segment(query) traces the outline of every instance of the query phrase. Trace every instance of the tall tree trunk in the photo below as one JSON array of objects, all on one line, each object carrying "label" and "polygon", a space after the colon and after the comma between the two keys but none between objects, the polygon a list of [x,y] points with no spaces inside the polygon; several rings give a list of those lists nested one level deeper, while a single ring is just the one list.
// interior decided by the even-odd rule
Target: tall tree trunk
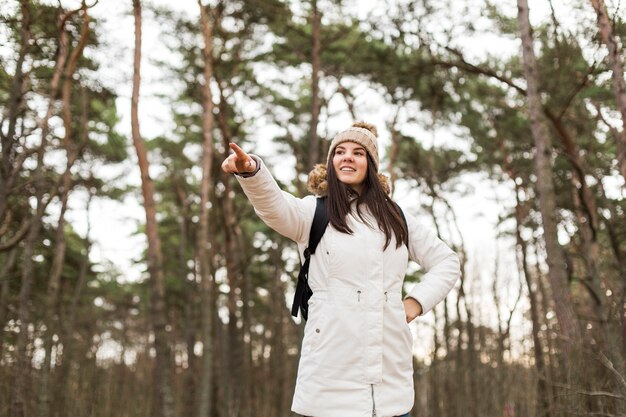
[{"label": "tall tree trunk", "polygon": [[311,90],[311,115],[308,168],[312,169],[315,164],[320,162],[320,140],[317,133],[321,104],[319,88],[319,77],[321,69],[321,19],[317,4],[317,0],[311,0],[312,49],[311,56],[312,69]]},{"label": "tall tree trunk", "polygon": [[526,281],[529,297],[532,329],[532,333],[534,348],[533,350],[537,375],[537,394],[536,417],[552,417],[549,392],[547,386],[547,375],[543,352],[543,345],[540,338],[541,324],[539,318],[538,302],[536,296],[536,291],[532,283],[531,273],[528,262],[528,254],[527,243],[523,238],[521,233],[524,219],[523,216],[522,203],[520,200],[520,187],[515,180],[515,186],[516,202],[515,211],[516,227],[515,231],[517,248],[521,257],[520,262],[524,277]]},{"label": "tall tree trunk", "polygon": [[[476,404],[467,403],[473,396],[474,388],[470,385],[474,385],[470,379],[474,378],[476,368],[474,364],[475,357],[474,350],[474,335],[472,317],[465,295],[464,287],[465,283],[465,269],[466,261],[464,245],[461,235],[461,257],[461,269],[460,284],[457,298],[455,303],[457,338],[455,355],[454,374],[454,381],[450,385],[455,393],[456,399],[449,415],[460,416],[467,412],[471,416],[477,416],[477,409]],[[455,218],[454,213],[447,201],[437,193],[433,183],[434,175],[434,166],[431,160],[429,164],[431,174],[427,182],[429,193],[433,200],[433,205],[436,200],[442,200]],[[429,210],[439,237],[441,235],[441,227],[432,204]],[[464,303],[467,322],[462,322],[462,314],[461,303]],[[449,322],[446,303],[445,326],[449,329]],[[467,352],[463,352],[463,339],[467,336]],[[449,343],[447,349],[448,360],[452,360]]]},{"label": "tall tree trunk", "polygon": [[276,249],[271,251],[271,263],[274,267],[274,271],[273,276],[269,285],[270,298],[270,317],[272,329],[271,352],[269,367],[276,389],[270,394],[274,394],[273,403],[273,411],[272,416],[279,417],[287,414],[289,409],[286,405],[286,400],[290,399],[286,388],[289,378],[287,371],[289,368],[289,358],[287,351],[286,335],[287,331],[284,320],[287,315],[284,305],[285,293],[281,277],[283,271],[282,267],[283,263],[280,250]]},{"label": "tall tree trunk", "polygon": [[0,224],[2,224],[7,207],[7,197],[11,187],[12,177],[12,166],[15,155],[15,144],[17,143],[16,132],[20,106],[23,98],[24,74],[24,63],[30,47],[31,31],[30,27],[31,23],[31,14],[28,0],[20,0],[21,8],[22,20],[20,24],[21,30],[21,42],[10,92],[7,103],[8,111],[8,128],[6,136],[0,129],[2,151],[1,153],[2,157],[0,167]]},{"label": "tall tree trunk", "polygon": [[[56,323],[58,318],[56,313],[62,270],[65,258],[66,249],[65,232],[65,214],[67,209],[70,190],[72,186],[71,181],[71,169],[78,156],[79,146],[71,144],[72,130],[71,101],[71,93],[73,85],[73,77],[79,57],[81,57],[89,36],[89,24],[90,20],[85,4],[83,10],[83,20],[78,44],[72,52],[70,59],[64,73],[64,82],[62,91],[64,134],[63,142],[66,152],[66,167],[62,177],[61,206],[57,226],[55,244],[55,251],[51,268],[43,317],[47,320],[47,328],[44,338],[44,347],[45,357],[41,373],[39,395],[39,417],[45,417],[49,415],[48,383],[51,367],[53,336],[57,328]],[[88,103],[83,94],[81,125],[82,129],[87,129],[86,123]],[[83,146],[87,136],[86,130],[83,134]],[[64,26],[60,29],[64,31]]]},{"label": "tall tree trunk", "polygon": [[[522,192],[522,188],[518,181],[518,176],[514,170],[512,163],[512,158],[504,145],[504,142],[500,142],[499,148],[503,155],[503,163],[509,176],[513,181],[515,188],[516,203],[514,212],[516,223],[515,233],[518,264],[522,271],[527,287],[529,296],[530,308],[535,365],[537,373],[537,388],[536,393],[537,397],[536,412],[536,417],[552,417],[552,410],[551,397],[547,383],[549,379],[548,369],[545,363],[543,345],[540,338],[541,328],[540,316],[541,316],[536,290],[532,283],[532,276],[528,259],[528,245],[522,236],[522,229],[524,222],[526,210],[520,198]],[[536,277],[540,283],[541,276],[540,275]]]},{"label": "tall tree trunk", "polygon": [[[536,281],[538,301],[541,308],[539,318],[543,319],[546,329],[544,338],[547,349],[547,354],[545,357],[547,364],[546,370],[547,374],[547,381],[555,381],[558,370],[563,369],[558,364],[558,350],[556,344],[558,341],[552,335],[558,333],[551,321],[547,319],[547,314],[553,310],[552,305],[550,301],[552,298],[549,293],[549,289],[545,287],[544,275],[540,261],[543,257],[540,255],[541,247],[540,236],[536,235],[533,238],[533,253],[535,261],[534,266]],[[554,387],[550,386],[551,393],[550,397],[554,399]]]},{"label": "tall tree trunk", "polygon": [[[243,233],[237,221],[232,190],[233,177],[228,177],[223,180],[224,188],[221,203],[224,226],[224,235],[226,250],[226,262],[227,278],[230,290],[228,295],[229,325],[229,334],[230,364],[229,368],[232,381],[240,381],[239,386],[230,387],[230,396],[234,406],[241,410],[239,414],[245,417],[252,414],[252,406],[255,394],[252,388],[250,375],[252,375],[251,354],[250,318],[249,309],[249,290],[248,279],[243,271],[245,267],[242,255],[245,249],[242,237]],[[228,124],[228,104],[223,94],[224,90],[220,85],[220,100],[218,122],[226,150],[233,136]],[[239,319],[237,305],[239,300],[242,305]],[[236,294],[239,289],[239,298]]]},{"label": "tall tree trunk", "polygon": [[213,315],[214,297],[210,267],[209,238],[209,198],[211,190],[211,171],[213,155],[213,100],[211,90],[211,85],[213,78],[212,54],[213,36],[213,28],[208,16],[209,6],[204,6],[201,0],[197,0],[200,11],[200,23],[204,41],[203,54],[204,68],[203,72],[204,78],[203,91],[203,127],[202,178],[200,188],[200,225],[197,237],[197,251],[201,283],[201,309],[202,343],[203,348],[201,374],[201,382],[198,394],[198,417],[207,417],[212,415],[213,397],[213,331]]},{"label": "tall tree trunk", "polygon": [[391,194],[393,195],[395,188],[395,184],[397,180],[397,175],[395,166],[398,157],[401,138],[401,135],[397,128],[397,122],[399,117],[400,109],[402,108],[401,104],[398,104],[394,117],[392,121],[389,126],[390,131],[391,135],[391,145],[389,153],[389,161],[388,170],[390,174],[390,178]]},{"label": "tall tree trunk", "polygon": [[[41,142],[37,152],[36,165],[33,174],[36,198],[35,211],[24,244],[22,265],[21,284],[18,299],[17,319],[19,330],[15,346],[15,355],[14,376],[9,416],[14,417],[22,417],[29,414],[30,404],[26,401],[32,397],[28,391],[28,382],[31,367],[28,355],[28,345],[30,337],[29,326],[30,322],[31,296],[35,270],[34,266],[35,246],[40,237],[41,223],[45,211],[44,194],[44,176],[43,171],[46,137],[42,135]],[[22,41],[28,43],[30,36],[30,10],[28,1],[22,1],[22,14],[23,18]],[[15,131],[15,125],[9,127],[8,141],[14,141]],[[16,113],[21,97],[21,92],[10,106],[15,106]],[[10,151],[3,146],[3,159],[6,155],[4,151]],[[20,62],[17,71],[22,71]]]},{"label": "tall tree trunk", "polygon": [[[600,248],[598,240],[599,220],[596,199],[587,182],[587,178],[590,172],[577,144],[565,127],[560,119],[553,114],[549,109],[544,109],[544,112],[555,128],[572,169],[572,174],[570,180],[572,184],[572,198],[578,223],[582,247],[580,254],[583,259],[586,273],[586,277],[583,281],[589,291],[591,298],[591,305],[596,317],[602,336],[599,342],[599,350],[607,353],[619,371],[623,373],[624,363],[624,355],[621,350],[620,335],[611,319],[609,301],[604,290],[597,264],[600,257]],[[620,260],[618,256],[617,260],[619,265]],[[619,136],[619,132],[614,132]]]},{"label": "tall tree trunk", "polygon": [[225,240],[227,278],[229,287],[228,300],[227,304],[229,313],[228,333],[229,337],[229,366],[232,383],[230,389],[233,409],[238,410],[237,415],[247,416],[250,392],[248,392],[246,372],[246,355],[243,334],[246,326],[241,326],[242,331],[239,330],[239,315],[238,303],[244,296],[241,251],[237,241],[236,218],[232,198],[232,188],[231,179],[227,178],[224,182],[225,187],[222,204]]},{"label": "tall tree trunk", "polygon": [[[446,207],[452,221],[453,225],[448,222],[448,229],[451,235],[453,230],[457,232],[460,242],[458,249],[455,244],[453,247],[459,254],[461,265],[460,284],[456,304],[457,320],[456,325],[458,330],[457,357],[456,371],[457,375],[456,381],[461,384],[461,392],[466,395],[466,399],[477,398],[476,385],[477,371],[479,367],[477,363],[478,359],[475,349],[475,331],[472,312],[465,293],[465,286],[467,259],[467,251],[454,209],[444,196],[437,192],[435,185],[436,175],[433,159],[429,156],[428,163],[430,173],[426,181],[430,195],[434,201],[441,201]],[[471,416],[477,417],[479,413],[478,404],[472,400],[464,408],[465,412]],[[467,335],[467,351],[465,356],[461,348],[464,335]],[[437,232],[440,235],[440,226],[432,208],[431,215],[436,226]],[[464,311],[466,315],[466,322],[462,321],[461,303],[463,303]]]},{"label": "tall tree trunk", "polygon": [[567,285],[567,276],[565,259],[557,237],[557,229],[556,208],[551,158],[552,148],[549,133],[544,120],[538,86],[539,82],[535,54],[534,56],[532,31],[529,20],[529,13],[527,0],[518,0],[518,20],[520,28],[522,42],[524,69],[524,75],[527,82],[527,102],[532,134],[536,148],[535,157],[535,170],[537,177],[536,186],[539,198],[539,204],[543,225],[549,271],[549,279],[554,301],[561,334],[568,340],[561,344],[567,353],[573,344],[580,344],[582,341],[572,303],[571,294]]},{"label": "tall tree trunk", "polygon": [[[492,295],[495,308],[494,308],[497,321],[497,345],[495,363],[495,373],[493,376],[495,383],[491,397],[493,401],[491,405],[493,410],[500,410],[504,407],[506,400],[505,372],[504,359],[506,348],[506,342],[508,330],[503,327],[503,320],[501,312],[501,303],[498,291],[498,284],[500,256],[500,252],[496,248],[494,263],[494,278],[492,286]],[[499,243],[497,238],[495,243],[497,248]]]},{"label": "tall tree trunk", "polygon": [[[606,296],[597,263],[600,258],[600,248],[598,240],[599,220],[596,198],[589,186],[587,179],[591,174],[577,144],[560,119],[548,109],[544,109],[544,112],[555,128],[572,169],[572,174],[570,180],[572,184],[572,198],[574,203],[582,245],[581,256],[583,258],[586,272],[586,278],[584,282],[588,289],[591,296],[592,308],[596,315],[603,338],[600,342],[600,351],[606,351],[618,370],[623,373],[624,363],[624,353],[619,345],[621,337],[611,319],[609,301]],[[621,257],[617,255],[616,259],[619,267],[621,261]],[[621,135],[609,126],[616,136]],[[610,225],[606,225],[610,233]],[[600,109],[596,108],[600,116]],[[600,187],[602,183],[597,180]]]},{"label": "tall tree trunk", "polygon": [[[448,401],[443,403],[443,416],[453,416],[455,417],[460,414],[460,396],[456,396],[456,388],[453,381],[457,378],[453,374],[452,366],[449,365],[445,367],[445,375],[442,375],[443,385],[443,398],[454,398],[456,401]],[[445,361],[448,365],[453,361],[452,342],[452,325],[449,310],[448,301],[448,297],[445,297],[443,303],[444,316],[443,333],[443,339],[446,351]]]},{"label": "tall tree trunk", "polygon": [[[87,282],[90,263],[89,256],[91,252],[91,243],[90,239],[91,231],[90,209],[96,191],[94,187],[87,187],[88,195],[85,207],[85,216],[86,232],[83,241],[83,255],[79,265],[76,285],[72,292],[72,296],[64,309],[59,309],[59,316],[61,317],[59,329],[60,335],[60,342],[63,347],[59,368],[55,380],[59,382],[53,389],[55,409],[67,411],[71,405],[75,397],[76,385],[75,381],[69,376],[71,371],[70,367],[76,363],[79,341],[74,336],[78,305]],[[87,182],[92,184],[93,178],[91,175]]]},{"label": "tall tree trunk", "polygon": [[[624,252],[621,248],[621,239],[613,223],[620,222],[620,216],[617,212],[616,206],[614,202],[606,198],[604,187],[599,182],[598,187],[609,211],[610,217],[605,223],[607,228],[611,250],[614,256],[618,271],[620,277],[626,277],[626,256],[624,256]],[[617,293],[618,300],[617,303],[618,306],[617,311],[620,320],[622,343],[621,349],[623,358],[626,358],[626,280],[622,280],[621,284]]]},{"label": "tall tree trunk", "polygon": [[215,384],[215,388],[213,396],[214,400],[213,412],[211,416],[230,416],[229,409],[231,401],[228,397],[232,378],[231,372],[228,368],[228,345],[227,326],[221,320],[219,316],[215,315],[215,334],[214,349],[215,379],[220,382]]},{"label": "tall tree trunk", "polygon": [[438,316],[437,309],[433,309],[434,322],[433,341],[433,350],[431,356],[431,363],[428,374],[429,388],[431,392],[431,398],[430,398],[428,411],[430,416],[435,417],[440,417],[442,416],[440,404],[440,396],[441,398],[440,387],[441,379],[439,376],[439,370],[445,363],[439,361],[439,351],[441,347],[440,339],[438,333]]},{"label": "tall tree trunk", "polygon": [[165,288],[161,246],[156,215],[156,206],[154,198],[154,185],[149,174],[149,165],[147,149],[140,133],[138,114],[138,107],[140,83],[141,45],[142,24],[140,0],[133,0],[133,9],[135,25],[135,41],[133,83],[131,106],[131,127],[133,143],[137,154],[141,177],[142,192],[146,217],[146,233],[148,242],[147,261],[148,271],[150,276],[152,329],[154,333],[154,345],[156,353],[156,361],[153,377],[153,415],[161,417],[174,417],[174,408],[170,377],[171,377],[171,353],[166,326],[167,322],[165,300]]},{"label": "tall tree trunk", "polygon": [[29,414],[27,410],[31,407],[27,400],[33,397],[28,391],[28,380],[31,368],[28,356],[28,347],[30,336],[29,326],[30,322],[32,287],[34,281],[35,267],[34,263],[35,247],[40,238],[41,227],[46,205],[43,200],[44,188],[43,160],[45,151],[43,142],[38,152],[37,165],[34,172],[36,192],[36,210],[24,244],[20,292],[18,300],[18,312],[17,317],[19,325],[19,330],[16,341],[15,352],[16,360],[10,417],[23,417]]},{"label": "tall tree trunk", "polygon": [[190,221],[189,205],[188,198],[182,185],[184,182],[182,178],[176,176],[173,181],[174,191],[180,211],[179,222],[179,271],[184,300],[183,313],[183,329],[188,361],[188,367],[185,371],[184,382],[184,387],[182,399],[183,403],[183,413],[187,416],[193,416],[196,409],[197,382],[196,375],[198,370],[196,364],[196,356],[194,350],[196,339],[195,331],[196,327],[196,322],[194,314],[195,299],[193,295],[195,288],[195,278],[192,282],[189,278],[190,270],[187,264],[188,260],[188,225]]},{"label": "tall tree trunk", "polygon": [[[18,249],[13,249],[5,254],[4,261],[0,270],[0,328],[3,329],[8,318],[8,304],[10,288],[10,284],[12,277],[14,267],[16,263]],[[3,339],[5,335],[5,332],[0,332],[0,358],[2,355]]]},{"label": "tall tree trunk", "polygon": [[596,12],[601,37],[603,41],[607,46],[609,53],[608,57],[610,66],[612,70],[612,77],[613,89],[616,101],[622,120],[622,132],[615,137],[616,141],[617,155],[622,176],[626,179],[626,142],[625,138],[626,132],[626,89],[624,79],[624,71],[621,54],[614,34],[612,25],[608,15],[606,6],[603,0],[590,0],[593,7]]},{"label": "tall tree trunk", "polygon": [[599,245],[591,229],[586,226],[586,219],[578,191],[575,184],[572,188],[572,199],[579,226],[581,243],[581,256],[584,262],[586,275],[582,281],[587,289],[590,296],[590,306],[595,316],[595,320],[600,331],[600,336],[597,341],[597,351],[606,354],[621,375],[624,370],[624,362],[621,350],[621,337],[617,323],[611,316],[610,302],[607,298],[596,262],[599,258],[600,250]]},{"label": "tall tree trunk", "polygon": [[[49,130],[49,121],[54,111],[61,78],[67,57],[67,46],[68,38],[65,28],[65,23],[75,14],[82,9],[76,9],[61,16],[59,20],[59,49],[50,85],[49,97],[46,114],[38,124],[41,130],[41,143],[35,152],[24,152],[16,158],[12,158],[15,139],[15,126],[11,123],[17,123],[17,113],[21,97],[15,102],[10,98],[11,107],[9,114],[9,133],[10,140],[6,141],[3,135],[2,165],[1,170],[6,170],[8,174],[0,178],[0,217],[0,222],[7,207],[2,204],[6,204],[8,190],[10,190],[16,177],[15,173],[21,172],[22,166],[31,153],[41,152],[45,148]],[[11,239],[0,246],[0,251],[8,250],[18,244],[27,234],[36,216],[24,219],[20,228]],[[29,27],[30,23],[30,12],[28,8],[28,1],[22,1],[22,7],[27,8],[23,12],[25,19],[22,24],[23,39],[30,39]],[[21,49],[15,77],[20,79],[20,87],[24,80],[21,68],[24,58],[21,53],[26,53],[26,49]],[[56,194],[58,188],[54,184],[49,194],[48,203],[44,203],[42,207],[43,210]],[[13,88],[12,92],[21,96],[22,90]],[[0,232],[0,236],[4,233]]]}]

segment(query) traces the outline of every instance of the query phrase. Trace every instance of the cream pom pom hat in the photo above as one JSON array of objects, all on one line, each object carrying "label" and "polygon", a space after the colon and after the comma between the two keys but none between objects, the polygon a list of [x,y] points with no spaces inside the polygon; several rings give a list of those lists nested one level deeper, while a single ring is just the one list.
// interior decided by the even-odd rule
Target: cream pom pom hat
[{"label": "cream pom pom hat", "polygon": [[[333,139],[330,146],[326,164],[330,164],[334,150],[340,143],[348,141],[357,143],[363,146],[371,157],[375,165],[377,172],[379,168],[379,157],[377,143],[377,131],[376,127],[368,123],[362,122],[355,122],[351,127],[337,134]],[[309,174],[307,184],[308,190],[315,195],[322,197],[328,195],[328,186],[327,165],[321,164],[317,164]],[[390,180],[383,174],[378,172],[377,176],[385,193],[390,194]]]},{"label": "cream pom pom hat", "polygon": [[379,166],[379,157],[377,143],[377,128],[371,124],[363,122],[355,122],[351,127],[337,134],[333,139],[330,146],[328,155],[327,162],[330,163],[335,149],[340,143],[348,141],[357,143],[364,147],[373,160],[378,172]]}]

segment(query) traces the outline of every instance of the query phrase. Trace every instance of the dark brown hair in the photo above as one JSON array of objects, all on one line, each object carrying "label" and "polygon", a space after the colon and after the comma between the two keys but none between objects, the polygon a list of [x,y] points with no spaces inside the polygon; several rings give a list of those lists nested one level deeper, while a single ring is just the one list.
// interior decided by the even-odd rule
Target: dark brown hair
[{"label": "dark brown hair", "polygon": [[384,190],[378,177],[376,167],[369,153],[367,153],[367,173],[363,183],[362,191],[360,195],[349,186],[341,182],[337,177],[332,162],[335,151],[327,163],[328,194],[326,207],[330,224],[338,231],[349,234],[354,233],[347,224],[346,217],[351,209],[351,201],[356,199],[356,207],[358,216],[365,222],[361,210],[361,206],[365,205],[376,220],[379,228],[385,235],[385,242],[384,249],[386,249],[391,241],[391,237],[395,235],[396,247],[400,247],[403,243],[408,246],[408,233],[398,208]]}]

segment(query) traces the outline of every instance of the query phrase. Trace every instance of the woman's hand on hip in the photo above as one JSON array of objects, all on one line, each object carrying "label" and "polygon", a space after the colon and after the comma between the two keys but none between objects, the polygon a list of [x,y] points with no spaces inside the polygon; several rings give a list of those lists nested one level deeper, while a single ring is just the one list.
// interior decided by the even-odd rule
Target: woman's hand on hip
[{"label": "woman's hand on hip", "polygon": [[254,172],[256,169],[256,161],[252,158],[245,152],[235,143],[230,143],[229,146],[235,153],[229,155],[223,162],[221,166],[223,171],[227,173],[245,173]]},{"label": "woman's hand on hip", "polygon": [[403,302],[406,318],[407,323],[409,323],[417,317],[422,314],[422,306],[418,301],[410,297],[403,300]]}]

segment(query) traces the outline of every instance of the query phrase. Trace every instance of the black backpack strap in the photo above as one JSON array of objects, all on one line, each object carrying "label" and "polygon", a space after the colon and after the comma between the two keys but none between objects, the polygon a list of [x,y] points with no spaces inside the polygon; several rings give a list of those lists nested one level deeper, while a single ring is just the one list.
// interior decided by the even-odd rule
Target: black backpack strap
[{"label": "black backpack strap", "polygon": [[308,248],[310,255],[314,254],[319,243],[324,234],[326,229],[329,222],[328,216],[326,208],[326,197],[317,198],[316,210],[310,232]]},{"label": "black backpack strap", "polygon": [[305,261],[300,270],[297,284],[291,311],[292,316],[297,317],[299,308],[303,318],[307,321],[308,315],[308,301],[312,293],[308,283],[308,274],[311,254],[313,255],[326,229],[329,222],[326,209],[325,198],[317,198],[316,204],[316,208],[313,221],[311,226],[308,245],[304,252]]}]

